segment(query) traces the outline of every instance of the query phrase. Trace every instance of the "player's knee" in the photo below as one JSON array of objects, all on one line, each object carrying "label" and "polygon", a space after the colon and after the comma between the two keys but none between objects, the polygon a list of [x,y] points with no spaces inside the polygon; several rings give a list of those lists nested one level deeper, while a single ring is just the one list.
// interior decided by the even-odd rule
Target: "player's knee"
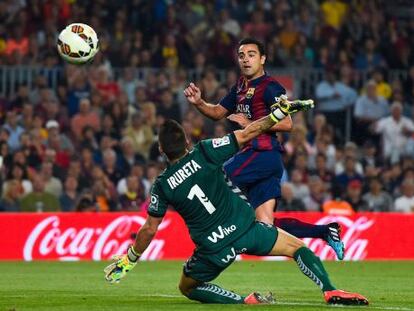
[{"label": "player's knee", "polygon": [[192,289],[193,288],[186,285],[181,282],[180,282],[178,286],[180,291],[184,296],[188,297]]}]

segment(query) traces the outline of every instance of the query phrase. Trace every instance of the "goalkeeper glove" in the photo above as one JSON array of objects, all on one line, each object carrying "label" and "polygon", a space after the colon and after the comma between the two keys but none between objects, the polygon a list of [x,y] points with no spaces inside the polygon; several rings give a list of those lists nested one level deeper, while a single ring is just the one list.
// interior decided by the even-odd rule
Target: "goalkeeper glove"
[{"label": "goalkeeper glove", "polygon": [[310,109],[314,108],[314,103],[312,99],[304,100],[299,100],[289,101],[286,95],[281,95],[277,103],[271,106],[272,111],[271,113],[271,117],[273,121],[278,122],[289,115],[301,111],[306,111]]},{"label": "goalkeeper glove", "polygon": [[116,261],[108,266],[104,269],[105,274],[105,278],[108,282],[113,283],[118,283],[129,271],[135,267],[140,256],[133,248],[132,244],[128,249],[127,254],[121,255],[116,255],[112,258]]}]

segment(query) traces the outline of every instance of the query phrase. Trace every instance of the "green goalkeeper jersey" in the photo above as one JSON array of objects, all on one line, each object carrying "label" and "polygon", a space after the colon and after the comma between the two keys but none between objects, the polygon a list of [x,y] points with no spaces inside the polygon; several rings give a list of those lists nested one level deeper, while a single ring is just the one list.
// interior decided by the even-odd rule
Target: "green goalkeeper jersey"
[{"label": "green goalkeeper jersey", "polygon": [[173,206],[178,213],[182,216],[188,228],[192,239],[199,250],[208,253],[217,251],[231,243],[248,230],[255,220],[255,213],[248,203],[235,192],[239,192],[226,179],[222,169],[223,163],[237,152],[239,148],[235,135],[232,133],[221,138],[204,140],[195,145],[191,151],[177,162],[167,167],[165,171],[157,177],[151,191],[151,199],[148,214],[154,217],[161,217],[165,215],[168,205]]}]

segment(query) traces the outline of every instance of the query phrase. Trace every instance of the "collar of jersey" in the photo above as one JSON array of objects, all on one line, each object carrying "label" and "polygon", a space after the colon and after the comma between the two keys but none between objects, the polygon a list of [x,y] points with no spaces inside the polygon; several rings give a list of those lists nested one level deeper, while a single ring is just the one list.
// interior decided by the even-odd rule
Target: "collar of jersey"
[{"label": "collar of jersey", "polygon": [[254,79],[250,81],[249,80],[248,86],[251,87],[257,86],[259,83],[263,81],[263,79],[265,79],[268,75],[265,71],[264,75],[261,76]]},{"label": "collar of jersey", "polygon": [[169,162],[167,162],[167,167],[169,168],[179,164],[180,163],[185,159],[192,153],[193,149],[191,150],[185,155],[176,162],[173,164],[172,164]]}]

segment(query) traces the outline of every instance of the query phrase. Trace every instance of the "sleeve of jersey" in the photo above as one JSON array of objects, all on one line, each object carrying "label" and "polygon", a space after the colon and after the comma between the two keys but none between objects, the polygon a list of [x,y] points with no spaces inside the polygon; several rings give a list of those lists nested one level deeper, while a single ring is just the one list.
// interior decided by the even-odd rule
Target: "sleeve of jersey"
[{"label": "sleeve of jersey", "polygon": [[147,213],[151,216],[156,217],[163,217],[166,213],[168,205],[163,193],[160,189],[159,183],[155,182],[151,190],[150,204],[149,205]]},{"label": "sleeve of jersey", "polygon": [[230,89],[229,93],[220,100],[219,104],[229,111],[229,113],[233,113],[236,110],[237,98],[236,86],[234,86]]},{"label": "sleeve of jersey", "polygon": [[270,109],[272,105],[273,105],[278,102],[279,97],[282,95],[286,94],[286,90],[285,89],[282,85],[275,81],[271,81],[267,86],[264,93],[264,101],[267,107]]},{"label": "sleeve of jersey", "polygon": [[238,152],[239,146],[236,138],[234,132],[220,138],[216,138],[204,140],[200,142],[200,147],[201,151],[204,155],[208,162],[212,163],[220,167],[222,164],[236,153]]}]

